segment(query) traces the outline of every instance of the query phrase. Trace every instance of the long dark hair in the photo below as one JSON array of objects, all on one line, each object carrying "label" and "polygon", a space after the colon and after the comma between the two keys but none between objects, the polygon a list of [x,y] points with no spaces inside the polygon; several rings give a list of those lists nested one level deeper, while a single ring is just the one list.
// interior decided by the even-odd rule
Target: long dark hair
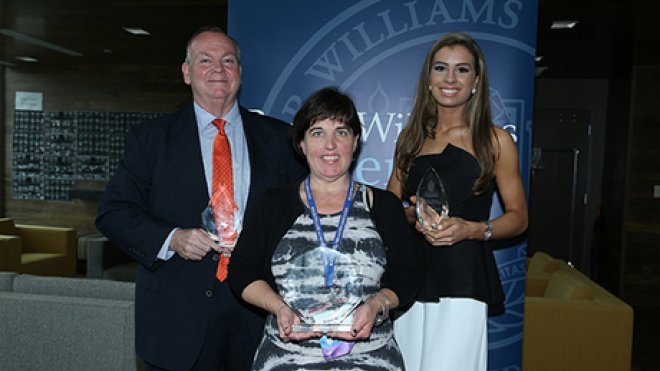
[{"label": "long dark hair", "polygon": [[429,89],[431,68],[435,54],[443,47],[459,45],[465,47],[473,57],[475,65],[475,72],[479,79],[475,92],[468,101],[464,113],[464,118],[467,123],[476,157],[482,169],[480,176],[475,182],[472,189],[475,194],[483,193],[488,187],[490,182],[494,175],[495,157],[495,151],[492,140],[495,134],[492,122],[489,95],[489,85],[484,57],[481,49],[474,39],[464,32],[450,32],[437,40],[427,54],[419,78],[413,105],[407,124],[397,140],[394,165],[401,177],[400,182],[405,187],[408,172],[412,163],[421,150],[425,138],[435,138],[434,129],[438,121],[436,103]]}]

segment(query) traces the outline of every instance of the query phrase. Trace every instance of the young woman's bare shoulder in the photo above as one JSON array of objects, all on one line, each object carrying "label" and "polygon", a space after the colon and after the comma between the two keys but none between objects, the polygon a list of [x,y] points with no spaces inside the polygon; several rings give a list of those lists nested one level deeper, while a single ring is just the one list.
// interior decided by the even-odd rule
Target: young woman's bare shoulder
[{"label": "young woman's bare shoulder", "polygon": [[497,126],[493,125],[494,129],[493,142],[493,147],[496,154],[496,158],[498,158],[500,153],[505,152],[518,150],[517,149],[515,142],[512,136],[508,131]]}]

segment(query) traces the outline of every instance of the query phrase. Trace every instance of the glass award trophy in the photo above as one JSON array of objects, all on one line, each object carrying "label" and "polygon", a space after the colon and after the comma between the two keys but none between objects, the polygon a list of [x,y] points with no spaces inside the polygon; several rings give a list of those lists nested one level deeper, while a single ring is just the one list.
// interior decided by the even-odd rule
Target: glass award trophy
[{"label": "glass award trophy", "polygon": [[[362,302],[363,294],[359,267],[357,263],[348,255],[326,246],[320,246],[295,257],[291,262],[291,267],[286,271],[286,275],[281,281],[280,293],[287,304],[300,316],[301,322],[293,327],[294,332],[313,332],[350,331],[355,308]],[[328,264],[333,264],[332,275],[328,277]]]},{"label": "glass award trophy", "polygon": [[219,242],[235,240],[241,229],[241,219],[236,217],[236,207],[233,198],[226,192],[224,187],[222,187],[213,194],[207,207],[202,211],[201,218],[201,228],[210,233],[211,237],[215,239]]},{"label": "glass award trophy", "polygon": [[448,216],[449,208],[448,199],[444,185],[440,177],[434,168],[428,168],[425,172],[418,186],[416,194],[416,213],[418,221],[422,226],[427,226],[436,230],[443,219]]}]

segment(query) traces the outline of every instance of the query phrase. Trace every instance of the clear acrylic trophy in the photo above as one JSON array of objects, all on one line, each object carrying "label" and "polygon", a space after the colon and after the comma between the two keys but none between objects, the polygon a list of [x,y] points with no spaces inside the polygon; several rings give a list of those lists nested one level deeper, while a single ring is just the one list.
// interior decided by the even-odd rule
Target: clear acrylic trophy
[{"label": "clear acrylic trophy", "polygon": [[422,226],[427,226],[436,230],[444,218],[448,217],[449,207],[448,199],[444,185],[440,177],[434,168],[428,168],[422,177],[418,186],[416,194],[416,213],[418,221]]},{"label": "clear acrylic trophy", "polygon": [[203,229],[210,233],[211,237],[221,243],[235,240],[241,229],[241,220],[237,216],[235,203],[233,199],[229,194],[225,187],[220,187],[212,196],[207,207],[202,211],[201,218],[201,225]]},{"label": "clear acrylic trophy", "polygon": [[[362,301],[363,295],[359,266],[349,255],[325,246],[320,246],[296,257],[291,262],[291,267],[281,281],[280,293],[283,299],[300,317],[301,323],[293,327],[294,332],[312,332],[351,331],[353,312]],[[326,281],[325,268],[328,263],[334,263],[334,272],[330,282]]]}]

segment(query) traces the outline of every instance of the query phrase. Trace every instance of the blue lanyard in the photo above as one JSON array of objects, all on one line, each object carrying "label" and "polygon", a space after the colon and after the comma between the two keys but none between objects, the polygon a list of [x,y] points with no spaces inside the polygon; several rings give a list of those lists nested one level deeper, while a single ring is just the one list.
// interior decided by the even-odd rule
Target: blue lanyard
[{"label": "blue lanyard", "polygon": [[[352,174],[349,178],[349,186],[337,229],[331,247],[334,251],[330,251],[324,250],[324,268],[325,284],[326,288],[332,287],[334,279],[334,269],[337,252],[339,248],[348,215],[354,196],[354,184]],[[327,249],[328,247],[324,236],[322,227],[311,189],[309,174],[304,183],[305,191],[312,218],[317,239],[322,249]]]}]

